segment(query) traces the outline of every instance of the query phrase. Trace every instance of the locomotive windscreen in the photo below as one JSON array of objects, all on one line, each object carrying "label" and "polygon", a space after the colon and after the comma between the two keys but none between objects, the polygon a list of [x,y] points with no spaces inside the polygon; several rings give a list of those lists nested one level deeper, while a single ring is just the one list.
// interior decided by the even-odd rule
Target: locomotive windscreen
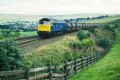
[{"label": "locomotive windscreen", "polygon": [[39,24],[50,24],[50,19],[46,18],[41,18],[43,19],[39,20]]}]

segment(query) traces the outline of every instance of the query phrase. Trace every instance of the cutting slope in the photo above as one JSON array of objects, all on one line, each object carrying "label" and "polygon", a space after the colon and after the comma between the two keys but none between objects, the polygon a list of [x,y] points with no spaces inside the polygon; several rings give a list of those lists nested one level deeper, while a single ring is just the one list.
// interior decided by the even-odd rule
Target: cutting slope
[{"label": "cutting slope", "polygon": [[120,50],[120,29],[118,30],[116,30],[117,35],[116,36],[116,41],[109,53],[101,60],[94,65],[86,69],[81,72],[80,72],[71,78],[70,80],[120,80],[120,64],[119,66],[120,62],[120,52],[119,54]]}]

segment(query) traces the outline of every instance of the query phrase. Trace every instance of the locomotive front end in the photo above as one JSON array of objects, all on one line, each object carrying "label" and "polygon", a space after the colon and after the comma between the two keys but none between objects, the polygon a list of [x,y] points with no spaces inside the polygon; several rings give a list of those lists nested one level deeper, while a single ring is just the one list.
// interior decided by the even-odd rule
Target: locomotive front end
[{"label": "locomotive front end", "polygon": [[40,37],[46,37],[50,34],[51,30],[51,23],[49,19],[45,18],[44,18],[40,20],[39,21],[38,28],[38,32],[37,32]]}]

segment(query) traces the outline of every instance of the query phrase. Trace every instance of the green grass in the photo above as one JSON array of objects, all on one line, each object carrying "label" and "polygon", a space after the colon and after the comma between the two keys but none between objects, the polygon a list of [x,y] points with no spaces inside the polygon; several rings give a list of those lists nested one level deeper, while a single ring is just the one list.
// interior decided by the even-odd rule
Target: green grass
[{"label": "green grass", "polygon": [[[72,53],[71,48],[70,50],[69,43],[72,42],[80,42],[80,41],[77,36],[76,33],[73,33],[64,35],[51,39],[46,40],[42,40],[31,46],[29,44],[29,48],[28,46],[24,51],[27,51],[25,55],[24,53],[25,58],[24,56],[23,62],[25,65],[29,65],[31,67],[37,67],[41,65],[44,65],[49,61],[54,64],[57,65],[62,64],[65,59],[65,53],[68,52]],[[98,34],[95,34],[100,36],[96,36],[91,34],[91,38],[90,36],[91,39],[98,37],[105,37],[112,40],[113,39],[108,37],[111,35],[112,37],[112,34],[108,34],[111,32],[108,32],[100,28],[97,28],[96,33]],[[102,51],[103,49],[96,45],[95,44],[96,48],[94,48],[98,51]],[[86,53],[89,54],[91,54],[89,48]],[[81,54],[79,50],[78,52],[78,56],[79,58]],[[32,48],[33,47],[35,48]],[[94,53],[94,50],[93,51]]]},{"label": "green grass", "polygon": [[90,20],[83,21],[81,22],[90,23],[105,23],[109,22],[120,19],[120,16],[110,16],[112,17],[102,18],[102,19]]},{"label": "green grass", "polygon": [[116,30],[117,36],[116,34],[116,39],[115,43],[107,55],[102,59],[95,64],[84,70],[73,76],[70,80],[120,80],[120,64],[119,66],[120,62],[120,29],[118,30]]},{"label": "green grass", "polygon": [[37,35],[37,31],[30,31],[26,32],[20,32],[20,37],[24,37]]},{"label": "green grass", "polygon": [[2,31],[10,30],[8,29],[0,29],[0,35],[2,35]]},{"label": "green grass", "polygon": [[[21,31],[20,33],[19,31],[20,35],[19,37],[24,37],[37,35],[37,31],[31,31],[25,32]],[[2,31],[10,30],[8,29],[0,29],[0,36],[2,36]]]},{"label": "green grass", "polygon": [[[75,41],[79,42],[78,37],[77,39],[76,33],[72,33],[67,35],[57,37],[52,39],[46,40],[46,39],[39,42],[38,44],[42,46],[37,47],[36,49],[32,51],[27,53],[28,54],[23,55],[25,56],[23,62],[24,63],[28,65],[30,65],[30,67],[38,67],[40,65],[47,64],[49,60],[51,63],[58,65],[56,64],[61,64],[64,60],[64,55],[66,51],[72,52],[71,51],[70,47],[69,49],[69,44],[71,41]],[[43,45],[40,43],[44,43]],[[38,45],[33,46],[35,47]]]}]

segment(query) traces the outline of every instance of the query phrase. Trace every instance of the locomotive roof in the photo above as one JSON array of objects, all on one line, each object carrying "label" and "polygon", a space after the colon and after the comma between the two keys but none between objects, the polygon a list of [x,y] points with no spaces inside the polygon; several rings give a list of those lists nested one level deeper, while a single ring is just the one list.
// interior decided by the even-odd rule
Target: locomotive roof
[{"label": "locomotive roof", "polygon": [[51,18],[43,18],[39,21],[48,21],[59,22],[63,22],[64,23],[66,21],[63,21]]}]

